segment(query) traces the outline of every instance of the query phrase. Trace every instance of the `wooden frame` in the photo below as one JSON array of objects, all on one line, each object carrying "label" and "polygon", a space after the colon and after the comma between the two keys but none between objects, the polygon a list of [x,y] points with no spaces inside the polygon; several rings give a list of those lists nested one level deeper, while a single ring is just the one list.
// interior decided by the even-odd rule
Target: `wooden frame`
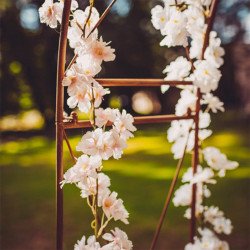
[{"label": "wooden frame", "polygon": [[[71,129],[87,128],[91,126],[90,121],[79,121],[76,114],[66,118],[63,116],[64,88],[62,83],[65,73],[68,25],[70,13],[71,0],[65,0],[64,5],[61,28],[60,33],[58,53],[57,76],[56,105],[56,149],[57,153],[56,160],[56,216],[57,223],[56,224],[57,250],[63,250],[63,191],[60,187],[60,184],[63,179],[63,141],[65,139],[73,160],[77,160],[75,158],[66,134],[66,130]],[[141,117],[135,117],[135,124],[165,123],[176,120],[191,119],[194,121],[194,129],[195,133],[194,142],[194,147],[192,161],[193,174],[196,173],[199,162],[199,141],[198,137],[199,129],[199,113],[201,109],[201,94],[199,89],[197,89],[197,98],[195,112],[191,113],[191,112],[183,116],[169,115],[147,116]],[[100,84],[106,87],[139,87],[143,86],[148,87],[155,87],[163,85],[175,86],[184,85],[192,85],[192,82],[184,81],[165,81],[161,79],[96,79]],[[173,178],[165,203],[150,249],[154,250],[156,245],[163,221],[166,215],[167,210],[170,203],[183,161],[184,155],[177,164],[176,172]],[[196,232],[196,219],[195,215],[196,207],[196,185],[194,184],[192,188],[191,220],[190,227],[190,240],[192,243]],[[213,0],[210,15],[208,18],[208,26],[206,31],[202,53],[204,55],[205,50],[209,42],[209,35],[214,21],[216,9],[219,1],[217,0]],[[112,0],[112,1],[103,14],[91,32],[92,33],[101,23],[110,10],[116,0]],[[76,55],[68,65],[68,68],[76,61]]]}]

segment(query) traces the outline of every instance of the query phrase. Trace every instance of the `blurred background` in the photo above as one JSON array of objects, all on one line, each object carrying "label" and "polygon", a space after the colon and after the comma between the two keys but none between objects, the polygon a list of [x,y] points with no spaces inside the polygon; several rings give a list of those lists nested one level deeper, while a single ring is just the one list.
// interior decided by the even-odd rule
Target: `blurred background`
[{"label": "blurred background", "polygon": [[[56,64],[58,39],[59,30],[52,30],[39,22],[38,9],[44,1],[38,0],[0,0],[1,33],[0,73],[1,87],[1,100],[0,119],[1,141],[0,148],[1,156],[1,249],[54,249],[55,237],[55,195],[54,186],[55,150],[54,131]],[[250,69],[250,2],[246,0],[221,0],[214,27],[221,39],[226,52],[220,85],[216,93],[225,104],[226,113],[213,115],[212,129],[216,132],[205,144],[217,146],[233,160],[239,161],[240,168],[231,172],[214,187],[212,197],[208,202],[219,206],[232,221],[235,228],[232,235],[224,238],[231,243],[231,249],[250,250],[250,223],[249,219],[250,177],[249,161]],[[118,192],[131,214],[130,224],[126,229],[130,238],[134,241],[135,249],[143,250],[149,247],[176,164],[170,152],[170,146],[166,139],[166,131],[169,124],[139,127],[135,138],[131,140],[122,160],[106,162],[105,169],[112,179],[112,188]],[[99,29],[105,41],[112,41],[112,45],[116,50],[117,59],[112,63],[104,63],[102,73],[97,77],[124,78],[163,78],[162,70],[173,60],[184,53],[183,48],[172,48],[160,47],[161,36],[152,26],[150,20],[150,9],[160,1],[154,0],[118,0]],[[134,114],[140,115],[173,113],[175,104],[179,97],[179,91],[173,88],[162,96],[159,88],[111,88],[111,94],[105,99],[104,106],[123,108]],[[90,235],[89,226],[90,218],[88,208],[79,196],[79,190],[68,185],[65,189],[65,249],[72,249],[73,244],[87,231]],[[188,222],[183,217],[183,208],[175,208],[171,205],[168,218],[164,226],[160,241],[157,249],[182,249],[188,239]],[[73,146],[77,144],[83,131],[71,131],[70,138]],[[101,14],[110,1],[104,0],[95,0],[96,7]],[[68,152],[65,150],[65,169],[72,165]],[[68,62],[73,57],[72,51],[68,50]],[[85,7],[87,1],[79,1],[81,8]],[[189,167],[190,159],[186,159],[185,167]]]}]

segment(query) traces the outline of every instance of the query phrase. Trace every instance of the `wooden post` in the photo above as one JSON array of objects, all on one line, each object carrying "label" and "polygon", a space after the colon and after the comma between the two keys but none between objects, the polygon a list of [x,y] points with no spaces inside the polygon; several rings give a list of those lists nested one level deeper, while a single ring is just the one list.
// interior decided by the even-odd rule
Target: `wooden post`
[{"label": "wooden post", "polygon": [[69,19],[71,3],[71,0],[64,0],[64,6],[60,34],[58,51],[57,72],[57,79],[56,102],[56,147],[57,151],[56,164],[56,235],[57,240],[56,245],[56,250],[63,250],[63,192],[60,187],[60,183],[63,179],[63,136],[64,138],[63,129],[63,111],[64,93],[64,89],[62,85],[62,81],[64,76],[66,59],[67,40],[67,36]]},{"label": "wooden post", "polygon": [[[199,164],[199,140],[198,136],[199,130],[199,113],[201,109],[200,105],[201,95],[200,89],[198,87],[197,92],[196,111],[194,122],[195,120],[195,131],[194,148],[193,152],[192,163],[193,175],[196,173],[198,164]],[[207,25],[207,29],[205,34],[203,46],[202,51],[202,59],[204,59],[204,54],[206,49],[209,45],[209,40],[210,32],[211,32],[215,17],[217,8],[219,3],[219,0],[213,0],[211,4],[210,14],[209,15]],[[190,242],[194,243],[194,237],[196,233],[196,200],[197,186],[195,183],[192,187],[192,195],[191,210],[191,214],[190,235]]]},{"label": "wooden post", "polygon": [[[194,130],[195,134],[194,141],[194,147],[192,159],[192,164],[193,176],[197,171],[197,167],[199,163],[199,121],[200,105],[201,95],[200,90],[201,89],[197,88],[197,93],[196,108],[195,112],[196,112],[194,120],[194,126],[195,126]],[[196,232],[196,200],[197,186],[198,185],[194,184],[192,186],[192,195],[191,212],[191,216],[190,235],[190,240],[192,243]]]}]

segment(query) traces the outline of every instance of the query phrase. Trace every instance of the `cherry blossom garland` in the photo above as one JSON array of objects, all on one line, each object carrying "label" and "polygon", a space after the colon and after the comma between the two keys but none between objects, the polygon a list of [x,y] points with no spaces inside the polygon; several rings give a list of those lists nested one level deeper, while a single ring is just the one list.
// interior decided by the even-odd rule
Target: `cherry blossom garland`
[{"label": "cherry blossom garland", "polygon": [[[75,165],[68,169],[61,184],[62,188],[66,183],[75,184],[80,190],[80,194],[82,198],[86,199],[94,218],[91,225],[94,231],[94,235],[87,238],[84,236],[75,244],[74,249],[79,250],[89,249],[96,250],[130,250],[133,246],[126,233],[121,230],[117,227],[109,233],[104,232],[111,220],[118,221],[128,224],[129,213],[125,208],[122,199],[118,198],[118,193],[110,191],[110,178],[102,172],[103,166],[103,161],[107,160],[112,157],[115,159],[120,159],[127,145],[126,141],[133,136],[133,132],[137,129],[133,126],[134,118],[124,110],[121,112],[117,109],[113,109],[109,108],[105,109],[99,108],[105,95],[111,92],[107,89],[103,88],[94,78],[101,70],[102,61],[107,62],[115,60],[115,50],[109,46],[110,43],[104,42],[102,37],[98,37],[98,30],[94,28],[100,17],[98,12],[94,6],[94,0],[90,0],[90,5],[84,10],[78,9],[78,5],[77,1],[73,0],[71,6],[71,17],[69,23],[68,37],[69,45],[74,51],[77,56],[75,61],[66,72],[62,85],[66,87],[69,97],[67,101],[69,108],[73,109],[77,108],[82,112],[90,115],[93,130],[85,133],[75,149],[83,154],[77,159]],[[39,9],[40,21],[55,29],[61,22],[64,4],[62,0],[58,2],[53,2],[53,0],[46,0]],[[108,123],[113,125],[110,130],[106,129]],[[100,242],[107,242],[102,247]]]},{"label": "cherry blossom garland", "polygon": [[[151,20],[154,27],[161,32],[164,37],[160,44],[162,46],[172,47],[177,46],[189,47],[189,52],[186,58],[180,56],[164,69],[163,73],[166,73],[166,80],[182,80],[193,81],[194,86],[183,86],[180,95],[181,96],[175,108],[176,115],[180,116],[186,114],[188,110],[195,111],[195,106],[197,98],[196,92],[198,86],[202,94],[201,103],[204,107],[199,116],[199,142],[202,146],[202,142],[212,134],[212,131],[208,129],[211,121],[209,112],[217,113],[217,111],[224,111],[223,103],[215,96],[211,92],[217,89],[221,74],[219,68],[223,63],[224,50],[221,46],[221,40],[217,36],[216,32],[211,31],[209,35],[209,44],[202,56],[202,52],[205,34],[207,27],[206,20],[210,12],[211,0],[163,0],[163,5],[157,5],[151,10],[152,18]],[[194,176],[190,167],[182,178],[183,185],[176,191],[173,200],[174,206],[190,206],[192,201],[192,185],[197,183],[196,212],[196,216],[201,225],[198,231],[200,236],[195,236],[193,244],[189,243],[185,246],[185,250],[207,249],[220,250],[225,250],[229,249],[228,243],[219,239],[217,235],[223,233],[227,235],[232,232],[232,228],[231,220],[224,217],[224,213],[217,207],[213,206],[208,207],[204,205],[204,200],[212,195],[208,188],[208,184],[216,184],[216,177],[224,177],[227,170],[232,170],[238,167],[238,163],[227,159],[226,155],[220,152],[220,150],[214,147],[207,147],[200,151],[200,156],[203,166],[198,166],[197,172]],[[189,131],[193,128],[193,122],[188,120],[183,120],[172,122],[167,134],[168,141],[174,144],[171,149],[175,159],[181,158],[184,150],[191,152],[194,146],[194,129],[189,135]],[[191,211],[189,207],[184,214],[186,218],[191,219]],[[168,86],[162,86],[162,93],[168,90]],[[185,146],[188,137],[188,142],[186,147]]]}]

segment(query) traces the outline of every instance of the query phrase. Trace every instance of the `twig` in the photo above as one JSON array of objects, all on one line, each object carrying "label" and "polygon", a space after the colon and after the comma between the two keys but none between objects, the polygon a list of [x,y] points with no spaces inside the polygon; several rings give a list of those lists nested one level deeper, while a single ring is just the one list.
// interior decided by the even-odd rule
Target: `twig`
[{"label": "twig", "polygon": [[88,1],[90,2],[90,8],[89,13],[84,25],[83,31],[84,37],[85,35],[86,27],[90,19],[92,14],[92,10],[94,5],[94,0],[90,1],[92,0]]},{"label": "twig", "polygon": [[188,134],[186,143],[184,149],[182,157],[179,160],[176,169],[174,177],[171,183],[169,191],[167,195],[165,203],[162,211],[158,225],[152,242],[151,245],[150,250],[154,250],[161,230],[164,219],[165,219],[168,208],[171,201],[172,196],[178,179],[181,168],[186,154],[186,151],[190,134],[190,133],[192,129],[193,123],[190,129]]},{"label": "twig", "polygon": [[195,69],[193,63],[193,61],[190,57],[190,50],[188,46],[186,46],[185,49],[186,54],[187,58],[190,62],[191,64],[191,68],[193,72]]},{"label": "twig", "polygon": [[211,5],[209,18],[208,19],[208,24],[205,35],[204,42],[202,50],[202,59],[204,59],[204,55],[205,51],[209,44],[209,42],[210,32],[211,32],[214,21],[216,15],[216,11],[218,6],[219,0],[213,0]]},{"label": "twig", "polygon": [[[117,0],[112,0],[112,1],[106,9],[101,16],[98,21],[88,35],[87,38],[89,38],[89,37],[99,26],[110,11],[112,7],[116,1]],[[76,53],[74,56],[67,67],[65,72],[67,72],[70,68],[75,62],[78,56]]]},{"label": "twig", "polygon": [[64,138],[65,140],[70,153],[71,157],[76,164],[77,159],[76,161],[77,158],[75,157],[69,141],[66,133],[65,129],[63,129]]},{"label": "twig", "polygon": [[97,240],[98,237],[98,230],[99,232],[98,227],[99,223],[98,208],[98,178],[97,176],[96,183],[96,191],[95,206],[94,204],[95,208],[95,236]]},{"label": "twig", "polygon": [[94,123],[96,123],[95,118],[95,102],[94,91],[94,87],[92,82],[91,87],[92,97],[91,101],[92,107],[92,116],[91,123],[93,127],[94,130],[96,128],[96,124]]}]

